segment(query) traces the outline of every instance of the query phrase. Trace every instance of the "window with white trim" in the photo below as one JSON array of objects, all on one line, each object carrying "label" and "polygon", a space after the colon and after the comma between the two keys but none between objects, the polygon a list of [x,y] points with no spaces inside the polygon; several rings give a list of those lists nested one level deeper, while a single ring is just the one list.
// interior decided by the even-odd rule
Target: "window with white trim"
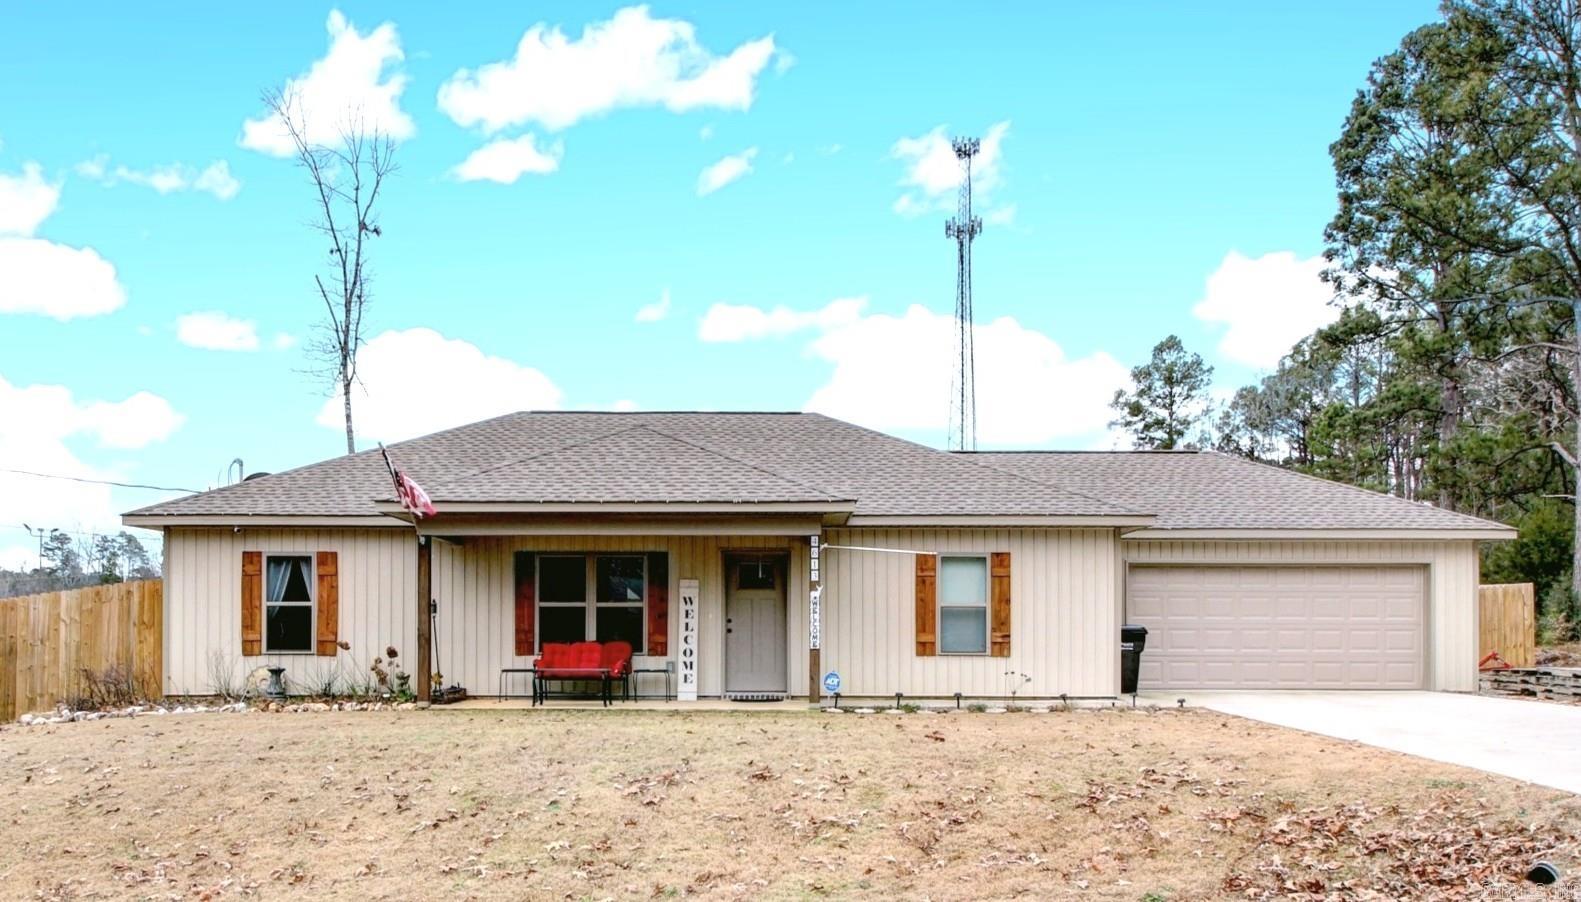
[{"label": "window with white trim", "polygon": [[939,557],[937,591],[939,611],[939,653],[944,654],[986,654],[988,650],[988,603],[989,565],[987,555],[955,555]]},{"label": "window with white trim", "polygon": [[574,642],[591,639],[601,642],[626,641],[639,653],[645,648],[647,565],[646,555],[560,555],[544,554],[537,557],[537,577],[538,639],[540,644]]},{"label": "window with white trim", "polygon": [[314,603],[316,597],[312,555],[268,555],[265,559],[265,625],[263,649],[265,653],[310,653],[314,651],[315,631]]}]

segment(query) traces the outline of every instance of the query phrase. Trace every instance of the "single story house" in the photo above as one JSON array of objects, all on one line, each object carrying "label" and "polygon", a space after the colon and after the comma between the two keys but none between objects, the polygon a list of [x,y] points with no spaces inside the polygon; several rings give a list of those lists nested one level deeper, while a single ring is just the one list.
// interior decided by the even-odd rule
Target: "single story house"
[{"label": "single story house", "polygon": [[672,672],[680,697],[820,697],[823,675],[838,672],[845,697],[1115,697],[1120,691],[1120,625],[1134,621],[1150,629],[1142,669],[1143,688],[1417,688],[1471,692],[1477,683],[1479,543],[1516,535],[1500,524],[1211,452],[945,452],[812,413],[657,413],[519,412],[390,446],[393,462],[430,494],[436,514],[416,519],[399,504],[379,450],[365,451],[128,512],[124,523],[165,533],[165,681],[169,693],[212,692],[214,672],[279,663],[298,684],[315,682],[335,666],[364,670],[375,654],[394,644],[426,693],[429,664],[476,695],[495,694],[503,669],[531,666],[543,642],[627,639],[637,651],[636,667]]}]

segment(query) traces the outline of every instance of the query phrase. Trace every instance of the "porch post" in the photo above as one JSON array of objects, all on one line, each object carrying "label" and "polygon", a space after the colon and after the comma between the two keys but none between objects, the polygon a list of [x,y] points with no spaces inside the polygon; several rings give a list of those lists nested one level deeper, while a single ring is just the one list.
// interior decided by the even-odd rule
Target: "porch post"
[{"label": "porch post", "polygon": [[426,707],[430,703],[432,670],[431,661],[431,600],[432,596],[431,575],[431,538],[418,535],[417,582],[417,612],[416,697],[419,704]]},{"label": "porch post", "polygon": [[809,650],[808,655],[809,705],[815,706],[821,703],[821,587],[821,534],[811,534],[809,538]]}]

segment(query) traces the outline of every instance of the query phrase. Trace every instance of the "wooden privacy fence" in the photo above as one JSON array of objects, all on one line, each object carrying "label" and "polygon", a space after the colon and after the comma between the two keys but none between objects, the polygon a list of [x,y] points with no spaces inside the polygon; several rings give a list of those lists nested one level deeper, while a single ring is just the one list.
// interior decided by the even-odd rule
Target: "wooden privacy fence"
[{"label": "wooden privacy fence", "polygon": [[12,720],[24,713],[51,710],[57,703],[82,697],[91,687],[85,672],[101,676],[113,670],[142,698],[158,698],[162,693],[162,582],[156,579],[0,599],[0,723]]},{"label": "wooden privacy fence", "polygon": [[1480,630],[1479,659],[1496,652],[1503,661],[1515,668],[1529,668],[1535,665],[1535,642],[1536,622],[1534,586],[1530,583],[1490,584],[1479,586]]}]

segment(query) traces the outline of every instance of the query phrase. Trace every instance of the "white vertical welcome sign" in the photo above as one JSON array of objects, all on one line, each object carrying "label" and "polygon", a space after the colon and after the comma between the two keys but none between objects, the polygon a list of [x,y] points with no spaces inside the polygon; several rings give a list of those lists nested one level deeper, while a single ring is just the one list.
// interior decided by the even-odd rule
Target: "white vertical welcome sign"
[{"label": "white vertical welcome sign", "polygon": [[679,583],[680,607],[680,618],[677,699],[681,701],[696,701],[698,696],[699,606],[699,581],[695,579],[681,579]]},{"label": "white vertical welcome sign", "polygon": [[809,650],[820,650],[821,644],[821,535],[809,535],[809,580],[810,584],[809,605]]}]

